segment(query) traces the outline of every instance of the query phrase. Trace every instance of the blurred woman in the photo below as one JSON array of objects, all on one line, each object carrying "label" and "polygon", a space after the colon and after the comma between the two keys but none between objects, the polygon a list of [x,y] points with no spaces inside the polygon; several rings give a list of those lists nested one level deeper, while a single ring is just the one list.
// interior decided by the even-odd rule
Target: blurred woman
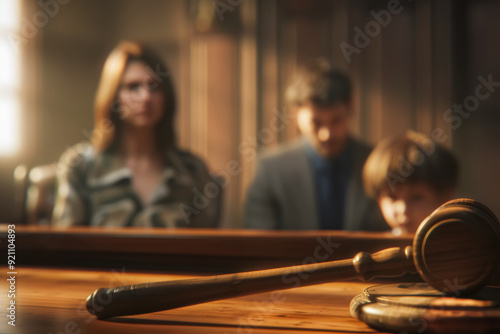
[{"label": "blurred woman", "polygon": [[119,44],[108,57],[105,63],[96,95],[94,112],[95,124],[91,142],[81,143],[67,150],[59,161],[57,195],[52,224],[60,226],[82,225],[103,226],[199,227],[217,227],[221,197],[219,192],[217,196],[208,196],[203,192],[207,185],[213,189],[216,184],[202,161],[188,152],[177,149],[174,127],[176,100],[171,76],[162,60],[152,51],[139,43],[126,41]]}]

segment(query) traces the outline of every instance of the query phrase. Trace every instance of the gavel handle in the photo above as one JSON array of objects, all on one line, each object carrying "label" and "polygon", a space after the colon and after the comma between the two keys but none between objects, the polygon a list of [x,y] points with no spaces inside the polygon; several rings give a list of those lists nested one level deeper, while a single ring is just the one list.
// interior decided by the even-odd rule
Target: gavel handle
[{"label": "gavel handle", "polygon": [[412,246],[404,248],[391,248],[372,254],[361,252],[351,259],[256,271],[192,279],[141,284],[117,287],[112,289],[100,288],[87,298],[87,310],[99,318],[104,319],[112,317],[146,313],[177,308],[211,301],[265,292],[281,289],[287,289],[347,279],[358,278],[365,280],[378,276],[386,277],[399,276],[409,272],[416,272],[412,256]]}]

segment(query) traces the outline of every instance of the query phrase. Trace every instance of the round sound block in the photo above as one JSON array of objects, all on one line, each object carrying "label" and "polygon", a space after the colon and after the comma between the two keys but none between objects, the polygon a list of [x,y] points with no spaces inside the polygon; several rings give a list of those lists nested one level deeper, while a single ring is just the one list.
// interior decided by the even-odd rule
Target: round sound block
[{"label": "round sound block", "polygon": [[366,288],[361,295],[354,297],[350,306],[351,315],[378,330],[407,333],[491,333],[500,331],[500,288],[486,287],[473,294],[465,295],[458,293],[454,295],[444,294],[424,283],[404,283],[400,284],[379,285]]}]

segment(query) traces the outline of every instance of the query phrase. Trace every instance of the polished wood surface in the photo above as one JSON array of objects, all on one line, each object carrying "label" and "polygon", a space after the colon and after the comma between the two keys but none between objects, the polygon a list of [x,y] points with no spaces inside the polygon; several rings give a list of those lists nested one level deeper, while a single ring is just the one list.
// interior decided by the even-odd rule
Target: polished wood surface
[{"label": "polished wood surface", "polygon": [[350,305],[351,313],[354,317],[377,328],[382,328],[398,333],[420,333],[425,332],[445,334],[471,334],[496,333],[500,332],[500,288],[490,287],[484,287],[475,293],[456,296],[450,296],[433,288],[426,283],[381,284],[367,289],[352,300]]},{"label": "polished wood surface", "polygon": [[209,277],[205,279],[186,280],[174,282],[169,281],[123,286],[112,289],[100,288],[88,297],[87,309],[101,319],[159,311],[211,301],[293,287],[292,282],[285,283],[287,274],[306,278],[301,285],[310,285],[356,278],[367,280],[373,277],[401,276],[409,271],[413,273],[419,272],[428,284],[439,290],[455,295],[476,291],[489,283],[499,267],[500,259],[500,225],[495,215],[486,207],[480,203],[470,199],[456,199],[443,204],[421,223],[416,233],[413,245],[402,248],[395,247],[372,254],[360,252],[354,258],[327,262]]},{"label": "polished wood surface", "polygon": [[[351,317],[349,313],[349,301],[367,286],[377,283],[341,282],[258,294],[141,315],[99,320],[85,309],[86,297],[98,288],[208,276],[214,273],[229,273],[247,269],[261,269],[278,266],[319,262],[350,256],[362,250],[370,252],[394,246],[404,246],[411,243],[412,236],[395,238],[383,233],[300,231],[188,230],[143,229],[131,228],[120,229],[78,228],[56,229],[48,227],[24,226],[16,224],[16,249],[16,327],[8,326],[7,307],[12,299],[7,297],[8,282],[2,278],[0,301],[1,316],[0,333],[52,334],[145,333],[310,333],[326,332],[347,333],[368,333],[375,332],[363,323]],[[0,247],[6,252],[7,226],[0,226]],[[303,286],[304,277],[290,277],[297,286]],[[10,269],[2,266],[1,271],[6,275]]]},{"label": "polished wood surface", "polygon": [[[87,266],[107,268],[110,264],[125,266],[130,269],[154,271],[190,271],[218,273],[245,271],[349,258],[361,251],[374,252],[391,247],[404,247],[412,244],[413,235],[393,237],[390,233],[380,233],[337,231],[276,231],[195,229],[73,227],[69,228],[57,228],[46,226],[24,226],[17,223],[16,227],[18,260],[20,264],[77,267]],[[0,225],[0,239],[6,238],[7,225]]]},{"label": "polished wood surface", "polygon": [[[304,287],[305,277],[293,276],[298,288],[282,291],[276,291],[217,301],[154,313],[99,320],[85,309],[86,297],[98,288],[209,276],[215,273],[232,273],[240,271],[327,261],[351,257],[360,251],[372,252],[391,247],[409,246],[413,236],[394,237],[389,234],[333,231],[260,231],[224,230],[107,229],[82,227],[62,229],[44,227],[24,226],[16,224],[16,286],[16,327],[8,325],[7,308],[13,299],[7,296],[9,282],[2,278],[0,301],[1,316],[0,333],[44,334],[79,333],[239,333],[377,333],[365,324],[351,317],[349,307],[351,299],[362,292],[364,288],[376,284],[396,281],[362,282],[355,280]],[[0,226],[0,246],[6,255],[7,226]],[[0,267],[5,276],[11,269]]]},{"label": "polished wood surface", "polygon": [[[18,269],[17,279],[16,312],[16,328],[9,326],[4,316],[0,326],[0,333],[21,333],[25,334],[42,333],[79,333],[83,334],[136,333],[313,333],[324,332],[347,333],[369,333],[376,332],[363,323],[351,317],[349,310],[349,304],[351,299],[372,283],[348,282],[331,283],[236,298],[143,315],[114,318],[110,320],[99,320],[85,310],[85,298],[96,288],[156,281],[185,279],[193,276],[178,274],[159,274],[127,272],[126,268],[119,267],[96,271],[24,267]],[[7,299],[1,298],[0,308],[5,311]]]},{"label": "polished wood surface", "polygon": [[497,282],[495,275],[500,267],[500,223],[494,213],[482,203],[468,198],[462,198],[449,201],[438,208],[421,223],[416,233],[413,245],[413,254],[417,271],[425,281],[438,290],[457,295],[466,292],[473,292],[490,283]]},{"label": "polished wood surface", "polygon": [[154,282],[116,287],[112,289],[106,288],[97,289],[87,300],[87,307],[89,311],[100,319],[153,312],[187,306],[212,301],[243,296],[253,294],[293,288],[300,286],[306,286],[357,278],[367,279],[378,276],[401,276],[406,273],[406,268],[411,268],[415,271],[411,254],[411,245],[405,249],[397,248],[391,248],[372,254],[360,253],[353,259],[341,260],[264,270],[213,276],[202,278],[172,281]]}]

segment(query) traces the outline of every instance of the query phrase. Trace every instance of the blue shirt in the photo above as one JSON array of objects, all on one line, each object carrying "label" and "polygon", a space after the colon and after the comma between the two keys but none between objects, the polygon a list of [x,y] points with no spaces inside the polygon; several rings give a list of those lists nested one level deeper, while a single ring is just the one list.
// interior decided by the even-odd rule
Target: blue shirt
[{"label": "blue shirt", "polygon": [[348,139],[345,147],[338,157],[330,158],[326,158],[318,154],[316,150],[307,139],[304,144],[307,156],[314,172],[314,178],[318,209],[319,225],[321,229],[330,229],[339,230],[344,228],[345,213],[346,192],[352,164],[352,140]]}]

